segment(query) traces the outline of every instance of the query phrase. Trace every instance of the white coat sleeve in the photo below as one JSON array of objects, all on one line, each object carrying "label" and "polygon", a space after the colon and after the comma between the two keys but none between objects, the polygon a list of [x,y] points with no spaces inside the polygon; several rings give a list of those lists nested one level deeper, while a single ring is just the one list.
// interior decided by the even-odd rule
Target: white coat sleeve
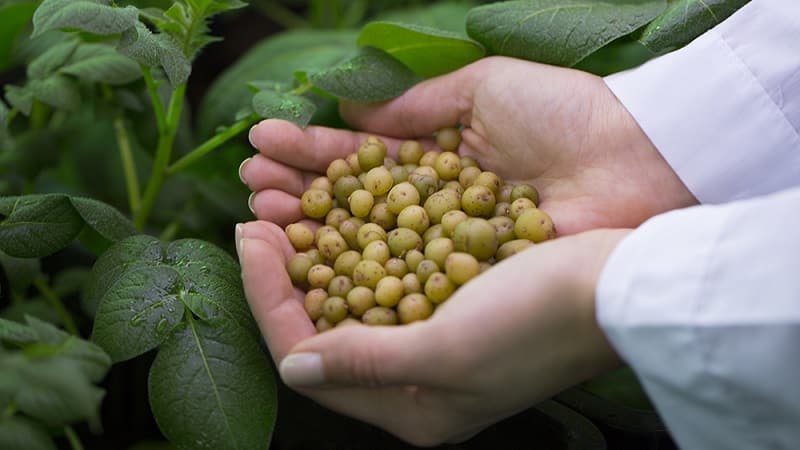
[{"label": "white coat sleeve", "polygon": [[719,203],[766,194],[800,184],[800,38],[800,0],[753,0],[729,18],[685,47],[655,59],[638,68],[607,77],[605,82],[625,106],[683,182],[701,203]]},{"label": "white coat sleeve", "polygon": [[749,449],[795,449],[800,441],[800,187],[767,196],[720,205],[704,205],[670,212],[650,219],[620,242],[611,255],[601,275],[596,292],[597,320],[618,353],[631,365],[681,448],[709,450]]}]

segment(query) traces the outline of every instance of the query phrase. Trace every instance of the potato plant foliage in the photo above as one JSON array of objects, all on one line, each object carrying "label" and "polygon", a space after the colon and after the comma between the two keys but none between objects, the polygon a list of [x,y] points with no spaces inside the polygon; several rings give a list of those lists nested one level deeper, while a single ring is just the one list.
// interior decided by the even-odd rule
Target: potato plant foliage
[{"label": "potato plant foliage", "polygon": [[[270,445],[277,412],[276,386],[268,355],[243,294],[239,267],[230,254],[233,223],[250,219],[245,190],[235,173],[239,162],[252,152],[242,136],[262,118],[282,118],[303,127],[309,124],[340,125],[336,101],[378,102],[397,97],[421,80],[451,72],[484,57],[502,55],[605,73],[626,69],[685,44],[733,13],[748,0],[532,0],[497,2],[442,1],[414,7],[389,8],[404,2],[343,0],[333,15],[322,2],[288,2],[279,8],[309,13],[307,18],[275,13],[278,2],[245,3],[239,0],[9,0],[0,3],[0,74],[4,83],[0,100],[0,268],[0,448],[53,449],[59,444],[81,449],[76,426],[87,423],[95,434],[103,430],[99,410],[105,392],[99,386],[111,365],[147,354],[155,355],[148,374],[149,406],[163,435],[180,449],[266,449]],[[289,28],[255,43],[191,103],[186,91],[200,55],[223,38],[211,35],[211,25],[256,10]],[[52,258],[76,253],[91,256],[92,270],[76,263],[52,269]]]}]

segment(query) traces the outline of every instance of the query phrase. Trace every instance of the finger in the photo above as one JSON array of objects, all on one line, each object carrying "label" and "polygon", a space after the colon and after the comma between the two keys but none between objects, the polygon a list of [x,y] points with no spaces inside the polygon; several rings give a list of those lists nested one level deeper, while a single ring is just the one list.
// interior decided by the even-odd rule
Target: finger
[{"label": "finger", "polygon": [[281,190],[268,189],[258,192],[254,192],[249,199],[249,205],[251,210],[257,218],[273,222],[281,227],[299,221],[305,217],[302,211],[301,206],[300,199]]},{"label": "finger", "polygon": [[295,197],[300,197],[305,190],[310,184],[312,180],[322,174],[311,172],[301,171],[261,155],[255,155],[244,164],[240,170],[240,176],[247,186],[253,191],[259,191],[267,189],[279,189]]},{"label": "finger", "polygon": [[440,355],[437,351],[440,347],[429,326],[422,323],[399,327],[381,327],[355,326],[332,330],[300,343],[280,365],[281,376],[288,385],[295,387],[322,386],[390,386],[416,384],[431,386],[444,385],[448,371],[454,366],[442,364],[442,359],[447,355]]},{"label": "finger", "polygon": [[297,294],[285,269],[286,251],[283,244],[276,246],[274,241],[287,240],[278,227],[271,231],[273,237],[269,239],[250,238],[244,237],[239,242],[238,249],[245,292],[250,307],[275,361],[280,361],[294,345],[316,333],[315,327],[307,315],[301,302],[297,302]]},{"label": "finger", "polygon": [[[364,142],[370,134],[345,130],[314,126],[302,129],[290,122],[276,119],[268,119],[255,126],[250,132],[250,143],[267,157],[299,169],[323,173],[331,161],[338,158],[344,158],[351,153],[356,152],[360,144]],[[379,136],[387,146],[389,155],[395,156],[398,148],[405,141],[384,136]],[[433,149],[433,141],[429,139],[420,141],[425,148]]]},{"label": "finger", "polygon": [[428,136],[437,130],[459,124],[469,125],[473,101],[473,93],[477,84],[483,77],[492,61],[482,61],[470,65],[452,73],[425,81],[414,86],[401,96],[387,102],[375,104],[353,103],[343,102],[340,109],[344,119],[357,128],[398,137],[409,137]]}]

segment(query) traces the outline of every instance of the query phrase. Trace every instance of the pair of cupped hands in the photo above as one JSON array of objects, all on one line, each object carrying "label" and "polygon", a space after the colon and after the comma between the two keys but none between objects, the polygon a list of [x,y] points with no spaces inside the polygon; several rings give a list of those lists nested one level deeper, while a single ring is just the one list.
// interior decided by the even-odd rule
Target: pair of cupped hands
[{"label": "pair of cupped hands", "polygon": [[[242,163],[240,177],[254,193],[249,202],[258,220],[236,226],[236,241],[247,299],[285,384],[325,406],[382,428],[417,446],[465,439],[493,423],[620,364],[620,360],[599,327],[595,315],[595,288],[608,256],[631,229],[654,215],[697,202],[601,78],[583,72],[506,58],[487,58],[447,75],[422,82],[397,98],[381,104],[342,104],[342,116],[360,132],[311,126],[303,129],[283,120],[266,120],[250,130],[250,142],[260,153]],[[345,326],[318,335],[303,306],[303,292],[293,287],[284,265],[294,252],[282,228],[303,219],[299,198],[314,178],[324,173],[329,162],[354,152],[370,133],[382,137],[392,157],[405,139],[418,139],[427,148],[433,148],[432,132],[456,124],[464,125],[459,154],[469,156],[510,183],[531,183],[541,192],[540,208],[550,214],[560,236],[503,261],[463,286],[426,321],[393,327]]]}]

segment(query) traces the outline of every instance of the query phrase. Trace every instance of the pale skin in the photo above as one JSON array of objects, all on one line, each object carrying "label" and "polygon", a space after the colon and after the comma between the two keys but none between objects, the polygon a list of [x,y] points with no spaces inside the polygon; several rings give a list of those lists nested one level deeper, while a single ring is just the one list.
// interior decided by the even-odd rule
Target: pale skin
[{"label": "pale skin", "polygon": [[[237,226],[237,243],[247,298],[286,384],[331,409],[376,425],[415,445],[431,445],[465,438],[500,420],[621,363],[596,322],[594,301],[597,282],[607,258],[632,227],[661,212],[697,203],[601,79],[589,74],[505,58],[488,58],[451,74],[423,82],[396,99],[377,105],[343,104],[342,115],[355,127],[368,133],[312,127],[303,130],[285,121],[265,120],[251,131],[251,142],[261,152],[240,168],[241,179],[255,192],[250,205],[260,220]],[[512,257],[466,284],[427,321],[399,327],[354,326],[318,334],[302,307],[302,292],[293,288],[284,267],[293,250],[281,228],[302,219],[298,199],[313,179],[323,173],[329,162],[353,152],[369,133],[381,136],[393,155],[404,139],[419,139],[429,147],[433,131],[459,123],[465,127],[460,151],[512,183],[529,183],[540,189],[541,207],[554,218],[560,237]]]}]

